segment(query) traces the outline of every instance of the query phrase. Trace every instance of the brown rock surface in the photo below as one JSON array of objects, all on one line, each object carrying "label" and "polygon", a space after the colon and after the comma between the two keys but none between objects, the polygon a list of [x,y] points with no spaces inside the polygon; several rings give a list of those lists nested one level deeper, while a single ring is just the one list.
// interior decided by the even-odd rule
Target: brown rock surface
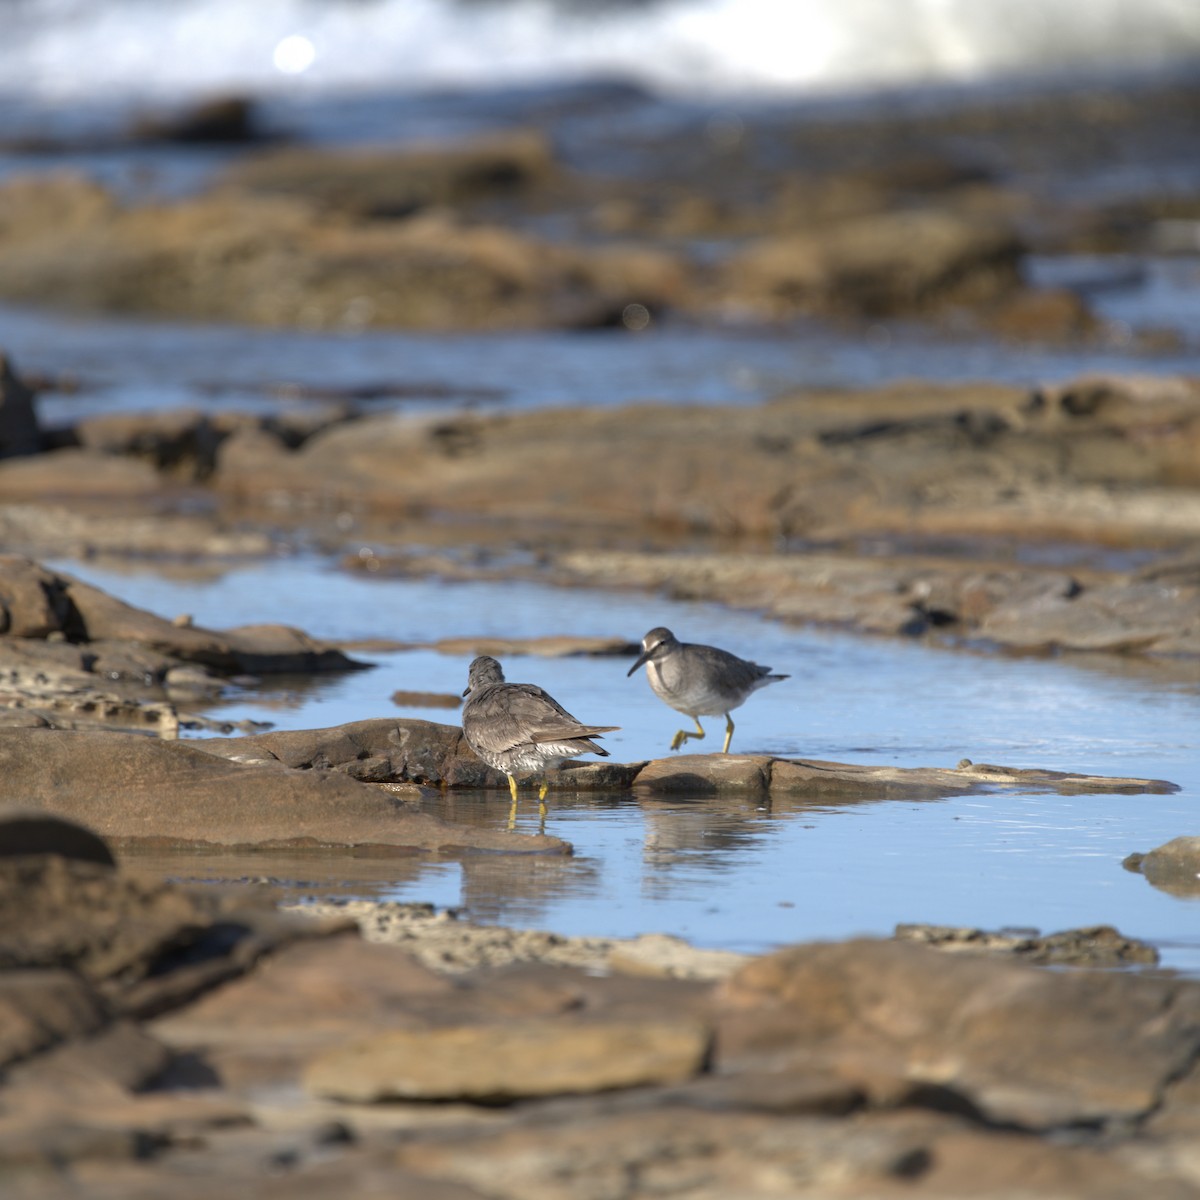
[{"label": "brown rock surface", "polygon": [[722,1014],[715,1069],[735,1070],[753,1063],[770,1063],[773,1069],[831,1069],[863,1080],[889,1078],[949,1090],[991,1120],[1033,1128],[1137,1120],[1156,1109],[1168,1083],[1189,1065],[1196,1048],[1200,992],[1175,980],[1067,973],[1054,974],[999,960],[940,954],[919,945],[863,942],[797,947],[752,962],[719,987]]},{"label": "brown rock surface", "polygon": [[21,1200],[61,1195],[63,1186],[106,1200],[227,1193],[250,1196],[401,1195],[431,1198],[601,1196],[874,1196],[1182,1197],[1193,1194],[1200,990],[1193,980],[1058,970],[877,941],[795,947],[745,962],[720,985],[525,963],[443,973],[335,924],[306,921],[309,938],[248,896],[139,880],[111,868],[44,856],[0,859],[0,1034],[0,1175]]},{"label": "brown rock surface", "polygon": [[1044,936],[1034,931],[987,931],[976,928],[903,923],[895,928],[896,939],[916,942],[949,952],[998,954],[1044,965],[1068,965],[1094,967],[1124,967],[1134,964],[1154,965],[1160,960],[1157,950],[1148,943],[1123,936],[1110,925],[1068,930]]},{"label": "brown rock surface", "polygon": [[249,626],[220,633],[187,623],[177,623],[135,607],[69,575],[52,571],[29,559],[11,555],[0,556],[0,617],[10,638],[43,639],[57,634],[73,643],[127,643],[186,662],[197,663],[225,673],[279,671],[345,670],[361,666],[334,648],[309,637],[301,631],[282,626]]},{"label": "brown rock surface", "polygon": [[85,822],[109,839],[228,845],[370,845],[404,853],[420,851],[463,852],[472,850],[565,852],[566,845],[554,837],[518,835],[452,825],[408,809],[401,794],[355,780],[349,772],[325,769],[295,769],[262,755],[242,764],[187,744],[113,733],[68,732],[34,728],[0,731],[0,765],[10,794],[24,805]]},{"label": "brown rock surface", "polygon": [[18,179],[3,189],[4,222],[0,229],[0,292],[7,300],[54,303],[78,310],[162,314],[263,325],[338,328],[397,325],[421,328],[589,327],[613,323],[631,300],[658,306],[680,290],[684,271],[666,250],[609,246],[603,250],[541,242],[504,227],[465,223],[446,210],[434,209],[396,221],[358,221],[297,195],[251,195],[228,189],[170,204],[124,207],[95,185],[67,177]]},{"label": "brown rock surface", "polygon": [[451,1100],[497,1103],[530,1097],[589,1092],[679,1082],[700,1072],[708,1051],[709,1031],[698,1023],[675,1019],[669,1023],[644,1019],[640,1021],[507,1022],[500,1026],[464,1026],[414,1032],[394,1031],[324,1052],[309,1065],[304,1078],[310,1092],[348,1101],[369,1102],[400,1099]]},{"label": "brown rock surface", "polygon": [[252,192],[306,198],[328,208],[367,218],[398,219],[432,205],[455,205],[491,194],[518,191],[546,181],[556,169],[549,142],[536,129],[510,131],[478,139],[448,144],[442,142],[398,148],[344,150],[298,146],[245,160],[226,171],[225,182]]},{"label": "brown rock surface", "polygon": [[950,211],[930,209],[856,216],[785,236],[764,239],[733,257],[726,268],[726,290],[735,300],[776,316],[792,312],[830,312],[875,317],[920,311],[953,303],[989,301],[1018,289],[1018,265],[1025,248],[1013,230],[1001,224]]}]

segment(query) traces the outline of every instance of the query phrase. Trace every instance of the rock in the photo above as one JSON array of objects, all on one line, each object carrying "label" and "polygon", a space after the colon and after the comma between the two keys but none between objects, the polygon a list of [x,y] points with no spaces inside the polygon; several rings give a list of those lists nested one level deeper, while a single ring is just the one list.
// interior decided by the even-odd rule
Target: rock
[{"label": "rock", "polygon": [[1178,790],[1177,785],[1161,780],[1122,778],[1004,767],[962,760],[956,768],[910,768],[846,764],[809,760],[790,760],[750,755],[692,754],[654,760],[635,776],[634,787],[655,794],[706,796],[729,792],[755,794],[830,796],[842,795],[877,799],[905,797],[927,799],[975,792],[996,785],[1046,788],[1065,793],[1090,792],[1169,792]]},{"label": "rock", "polygon": [[651,761],[636,777],[635,784],[639,790],[644,789],[656,794],[687,794],[695,796],[713,795],[727,792],[761,794],[769,789],[773,760],[763,756],[691,754]]},{"label": "rock", "polygon": [[1128,870],[1140,873],[1156,888],[1181,897],[1200,896],[1200,836],[1179,836],[1147,853],[1131,853],[1122,864]]},{"label": "rock", "polygon": [[741,1113],[712,1113],[681,1106],[662,1106],[634,1112],[589,1111],[552,1114],[536,1126],[527,1125],[405,1144],[398,1150],[397,1159],[409,1169],[466,1183],[506,1197],[597,1197],[671,1195],[704,1197],[867,1196],[889,1195],[893,1188],[911,1194],[930,1162],[933,1132],[928,1121],[877,1123]]},{"label": "rock", "polygon": [[[247,745],[240,749],[245,762],[233,761],[193,744],[107,733],[65,732],[34,728],[7,730],[0,740],[0,765],[12,794],[21,794],[23,804],[69,819],[84,820],[101,836],[116,841],[169,841],[180,844],[238,846],[371,846],[397,853],[432,851],[451,854],[473,850],[565,853],[570,848],[557,838],[515,834],[448,824],[428,815],[409,810],[400,794],[355,781],[348,773],[326,769],[294,769]],[[408,752],[413,762],[430,753],[428,746]],[[358,761],[356,751],[344,761]]]},{"label": "rock", "polygon": [[115,860],[110,849],[103,840],[84,825],[38,812],[6,807],[0,809],[0,858],[53,854],[64,858],[111,867],[115,867]]},{"label": "rock", "polygon": [[262,956],[292,941],[326,935],[331,925],[281,918],[269,905],[140,878],[93,863],[42,855],[0,859],[0,980],[68,973],[96,990],[87,1012],[102,1013],[104,1019],[89,1017],[84,1033],[93,1033],[114,1014],[142,1015],[175,1007],[217,983],[244,972]]},{"label": "rock", "polygon": [[[277,625],[249,626],[220,633],[194,625],[181,625],[125,603],[95,587],[19,556],[0,555],[0,601],[7,615],[9,637],[44,638],[60,633],[73,643],[128,643],[184,662],[197,663],[226,674],[342,670],[366,667],[334,648],[292,628]],[[170,663],[161,659],[154,672],[161,677]]]},{"label": "rock", "polygon": [[[508,790],[507,777],[482,763],[469,748],[459,727],[414,719],[382,718],[349,723],[332,729],[276,731],[233,739],[207,739],[193,744],[207,752],[247,762],[277,761],[302,770],[314,767],[348,768],[353,764],[376,759],[380,782],[415,782],[423,785]],[[605,762],[568,764],[549,775],[551,787],[580,791],[598,791],[628,788],[643,764],[616,764]]]},{"label": "rock", "polygon": [[1069,341],[1097,335],[1104,328],[1077,293],[1064,288],[1021,291],[1006,299],[983,316],[989,328],[1003,337],[1024,343]]},{"label": "rock", "polygon": [[7,503],[0,507],[0,538],[8,551],[36,559],[53,558],[85,559],[101,554],[139,557],[230,560],[266,557],[274,548],[273,539],[264,531],[223,529],[214,516],[134,515],[117,512],[96,513],[89,504],[87,513],[47,503],[45,496],[30,504]]},{"label": "rock", "polygon": [[767,612],[790,621],[912,636],[951,634],[984,638],[1002,647],[1024,650],[1058,649],[1144,654],[1163,659],[1200,654],[1200,586],[1188,578],[1158,581],[1118,575],[1085,584],[1066,572],[1031,568],[982,568],[959,560],[899,557],[868,560],[825,554],[791,556],[571,551],[556,557],[555,574],[561,583],[590,584],[619,576],[626,584],[652,590],[667,586],[679,597],[713,600]]},{"label": "rock", "polygon": [[295,147],[243,161],[226,171],[226,180],[235,186],[259,193],[301,197],[361,218],[399,219],[432,205],[456,205],[495,193],[502,194],[525,189],[545,180],[556,170],[550,144],[540,132],[531,129],[509,131],[451,144],[440,142],[383,150]]},{"label": "rock", "polygon": [[203,100],[178,112],[165,115],[142,115],[133,122],[129,136],[136,142],[173,142],[185,145],[209,145],[240,144],[262,141],[265,136],[258,126],[258,120],[253,100],[243,96],[229,95]]},{"label": "rock", "polygon": [[5,1067],[73,1037],[87,1036],[102,1028],[109,1019],[107,1008],[94,990],[81,978],[69,970],[28,968],[18,971],[10,969],[0,970],[0,1067]]},{"label": "rock", "polygon": [[836,313],[875,317],[915,312],[962,301],[976,302],[1013,292],[1018,288],[1018,264],[1025,248],[1013,229],[945,211],[928,209],[853,217],[800,233],[764,239],[732,258],[726,269],[726,292],[744,304],[774,317],[788,313]]},{"label": "rock", "polygon": [[479,1103],[504,1103],[523,1098],[671,1083],[689,1078],[703,1068],[710,1034],[703,1026],[687,1021],[627,1021],[534,1022],[432,1029],[417,1032],[393,1031],[325,1052],[310,1065],[305,1076],[306,1087],[317,1094],[357,1102],[403,1099],[446,1100],[464,1099]]},{"label": "rock", "polygon": [[[149,1032],[180,1051],[199,1052],[231,1087],[245,1090],[298,1082],[310,1063],[328,1052],[333,1056],[367,1036],[408,1030],[432,1037],[437,1032],[479,1028],[481,1037],[503,1038],[506,1027],[544,1034],[548,1061],[533,1049],[528,1054],[530,1069],[551,1073],[555,1054],[570,1041],[569,1029],[586,1020],[609,1029],[647,1022],[654,1029],[661,1023],[663,1006],[669,1006],[674,1021],[689,1028],[702,1025],[708,986],[683,980],[591,977],[580,971],[534,965],[456,974],[452,980],[423,966],[394,946],[368,943],[347,934],[294,945],[272,956],[256,974],[232,983],[155,1022]],[[634,1070],[628,1057],[622,1070]]]},{"label": "rock", "polygon": [[[602,248],[538,241],[514,229],[457,219],[448,209],[434,207],[403,220],[354,220],[299,195],[251,194],[230,188],[172,203],[125,208],[77,179],[11,182],[0,195],[7,221],[0,233],[0,295],[13,302],[54,302],[77,310],[168,315],[262,325],[360,329],[364,327],[459,328],[592,328],[612,325],[631,301],[658,309],[684,290],[687,271],[672,251],[610,245]],[[63,213],[58,224],[46,214]]]},{"label": "rock", "polygon": [[151,464],[80,448],[63,448],[29,457],[0,461],[0,498],[32,502],[40,501],[81,503],[85,501],[124,502],[149,499],[159,494],[163,482]]},{"label": "rock", "polygon": [[296,914],[327,918],[342,916],[354,919],[365,939],[397,945],[434,971],[444,974],[458,974],[479,969],[534,962],[576,967],[597,974],[612,972],[650,977],[707,980],[721,978],[745,962],[745,956],[736,952],[697,948],[669,935],[649,934],[629,939],[571,937],[535,930],[516,930],[502,926],[478,925],[449,910],[436,911],[428,904],[353,899],[334,902],[307,902],[285,906]]},{"label": "rock", "polygon": [[34,405],[34,394],[17,375],[8,356],[0,351],[0,458],[37,454],[42,448],[42,436]]},{"label": "rock", "polygon": [[1097,967],[1126,967],[1133,964],[1154,965],[1160,960],[1157,950],[1147,943],[1123,936],[1110,925],[1069,930],[1044,936],[1034,931],[985,931],[980,929],[920,924],[903,924],[896,927],[895,938],[920,943],[950,952],[984,953],[1006,955],[1040,964]]},{"label": "rock", "polygon": [[1112,974],[1046,972],[1021,964],[979,956],[941,955],[927,948],[900,943],[857,941],[836,945],[796,947],[751,962],[719,986],[720,1021],[715,1069],[726,1072],[765,1062],[774,1070],[822,1068],[864,1081],[889,1077],[942,1089],[989,1120],[1034,1129],[1136,1121],[1157,1108],[1164,1088],[1196,1051],[1200,993],[1173,980]]}]

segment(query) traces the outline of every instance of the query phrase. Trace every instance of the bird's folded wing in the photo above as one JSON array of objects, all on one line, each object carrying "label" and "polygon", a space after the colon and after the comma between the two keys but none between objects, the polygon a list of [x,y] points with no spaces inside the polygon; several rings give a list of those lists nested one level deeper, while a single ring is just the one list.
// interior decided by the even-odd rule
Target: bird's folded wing
[{"label": "bird's folded wing", "polygon": [[585,726],[572,722],[549,725],[530,732],[527,736],[529,743],[538,744],[587,738],[609,732],[618,731],[620,727]]}]

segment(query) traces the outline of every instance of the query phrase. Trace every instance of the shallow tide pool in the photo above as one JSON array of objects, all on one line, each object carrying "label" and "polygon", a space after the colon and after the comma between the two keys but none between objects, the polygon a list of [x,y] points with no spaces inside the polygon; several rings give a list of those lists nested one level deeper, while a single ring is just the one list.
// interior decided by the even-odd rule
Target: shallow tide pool
[{"label": "shallow tide pool", "polygon": [[[1200,682],[1084,660],[1021,658],[793,628],[749,614],[633,593],[559,589],[526,583],[452,583],[358,577],[313,557],[284,559],[187,580],[72,561],[53,564],[166,617],[185,611],[209,627],[284,620],[321,637],[429,641],[448,636],[620,635],[635,641],[652,625],[667,624],[684,640],[711,641],[791,675],[736,710],[733,750],[856,762],[952,766],[960,760],[1169,779],[1182,787],[1175,794],[1065,795],[1004,790],[943,800],[816,803],[715,798],[642,801],[623,795],[552,796],[545,830],[573,843],[574,858],[481,856],[460,862],[310,863],[318,888],[342,879],[335,891],[463,908],[475,920],[615,937],[667,931],[703,946],[759,950],[788,941],[890,933],[898,921],[1056,930],[1105,922],[1157,944],[1167,965],[1200,972],[1200,904],[1163,893],[1120,866],[1126,855],[1196,831]],[[389,715],[455,722],[452,709],[397,709],[389,699],[396,689],[459,693],[465,683],[467,657],[422,650],[368,656],[376,669],[238,696],[212,715],[273,721],[278,728],[312,728]],[[664,756],[672,733],[686,723],[654,697],[640,672],[630,679],[625,658],[507,658],[508,678],[542,684],[581,720],[622,725],[604,741],[620,762]],[[464,792],[429,799],[426,808],[454,820],[504,827],[508,794]],[[538,830],[537,802],[531,792],[517,817],[520,831]],[[723,722],[716,718],[701,749],[719,750]],[[178,874],[204,876],[205,866],[180,862]]]}]

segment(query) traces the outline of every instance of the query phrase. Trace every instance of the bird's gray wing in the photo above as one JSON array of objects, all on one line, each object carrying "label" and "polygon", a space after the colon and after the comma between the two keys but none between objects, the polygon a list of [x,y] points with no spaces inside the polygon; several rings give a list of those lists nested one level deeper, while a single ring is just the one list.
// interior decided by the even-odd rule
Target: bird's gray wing
[{"label": "bird's gray wing", "polygon": [[770,668],[741,658],[729,652],[716,647],[696,644],[688,648],[718,671],[721,677],[732,689],[746,689],[770,673]]},{"label": "bird's gray wing", "polygon": [[473,697],[464,711],[464,718],[471,721],[473,742],[490,753],[502,753],[523,745],[574,739],[612,730],[619,727],[584,726],[538,686],[530,684],[505,684],[483,690],[478,697]]},{"label": "bird's gray wing", "polygon": [[608,727],[585,725],[580,722],[545,691],[536,685],[519,685],[521,693],[520,703],[527,733],[527,740],[535,744],[584,738],[619,729],[619,727]]}]

